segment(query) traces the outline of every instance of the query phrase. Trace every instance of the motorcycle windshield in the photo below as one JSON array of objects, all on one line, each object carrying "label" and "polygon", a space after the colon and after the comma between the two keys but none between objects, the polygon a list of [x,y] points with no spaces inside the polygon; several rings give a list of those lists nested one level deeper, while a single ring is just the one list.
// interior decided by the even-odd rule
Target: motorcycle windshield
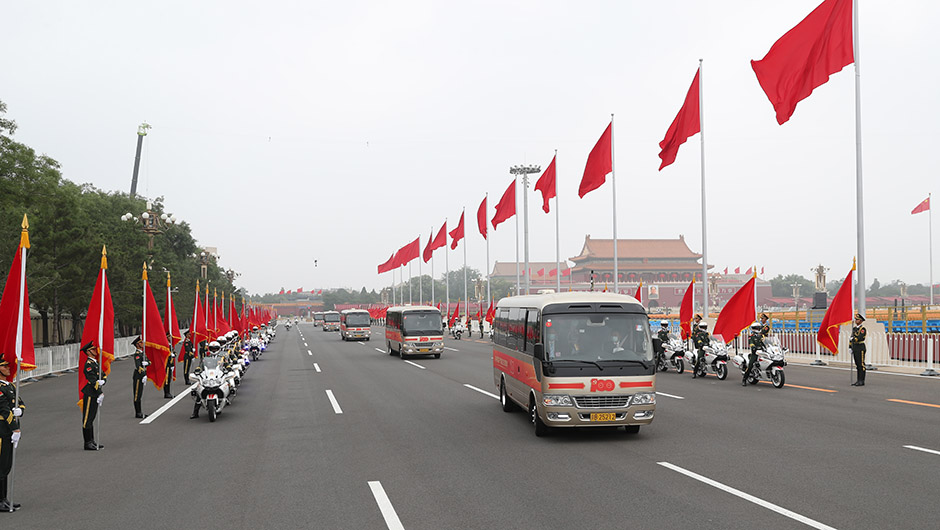
[{"label": "motorcycle windshield", "polygon": [[221,358],[217,356],[207,356],[203,358],[203,366],[205,370],[210,370],[217,369],[219,365]]}]

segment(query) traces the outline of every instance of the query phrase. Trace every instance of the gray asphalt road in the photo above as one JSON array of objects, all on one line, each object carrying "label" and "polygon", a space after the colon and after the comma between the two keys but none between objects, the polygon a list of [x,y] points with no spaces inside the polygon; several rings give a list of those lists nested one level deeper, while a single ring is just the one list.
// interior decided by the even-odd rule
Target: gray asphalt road
[{"label": "gray asphalt road", "polygon": [[[848,371],[790,365],[785,388],[741,387],[739,378],[692,380],[688,373],[657,376],[657,419],[635,436],[608,429],[554,432],[548,439],[535,437],[524,413],[502,413],[493,394],[491,346],[480,339],[449,341],[443,357],[402,360],[386,354],[379,327],[373,342],[341,342],[338,336],[305,323],[287,332],[282,328],[263,359],[252,365],[235,402],[211,425],[205,416],[191,421],[192,401],[187,396],[146,426],[132,416],[129,361],[115,363],[101,412],[101,452],[82,451],[75,373],[26,385],[21,392],[29,405],[17,461],[15,497],[25,508],[13,514],[0,514],[1,525],[19,528],[394,528],[396,518],[405,529],[618,527],[719,529],[738,528],[937,528],[940,524],[940,454],[905,448],[909,445],[940,452],[940,381],[871,373],[866,388],[850,388]],[[144,409],[152,413],[168,402],[151,385],[144,398]]]}]

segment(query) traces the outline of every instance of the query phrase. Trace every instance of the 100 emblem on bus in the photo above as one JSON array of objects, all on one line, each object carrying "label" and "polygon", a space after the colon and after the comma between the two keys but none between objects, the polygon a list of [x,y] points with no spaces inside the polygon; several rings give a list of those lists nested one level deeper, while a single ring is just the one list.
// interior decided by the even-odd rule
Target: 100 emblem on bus
[{"label": "100 emblem on bus", "polygon": [[609,391],[613,391],[615,387],[615,384],[613,380],[601,379],[591,379],[590,392]]}]

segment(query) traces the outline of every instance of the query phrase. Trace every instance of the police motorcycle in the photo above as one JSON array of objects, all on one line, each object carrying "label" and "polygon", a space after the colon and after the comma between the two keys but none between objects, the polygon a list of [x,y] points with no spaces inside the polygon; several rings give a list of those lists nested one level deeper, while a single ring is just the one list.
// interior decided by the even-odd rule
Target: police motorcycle
[{"label": "police motorcycle", "polygon": [[[782,388],[786,382],[783,367],[787,365],[784,354],[789,350],[781,346],[777,337],[766,337],[762,340],[765,348],[757,350],[758,360],[749,370],[746,377],[748,383],[755,385],[763,378],[768,379],[776,389]],[[744,370],[747,360],[747,352],[743,355],[734,355],[733,363],[744,375]]]},{"label": "police motorcycle", "polygon": [[462,322],[458,321],[451,329],[451,334],[456,340],[460,340],[463,333],[467,331],[466,328]]},{"label": "police motorcycle", "polygon": [[657,359],[656,363],[658,372],[665,372],[672,368],[676,371],[677,374],[682,374],[684,370],[685,343],[678,337],[674,334],[669,334],[669,340],[661,344],[662,350],[657,353]]},{"label": "police motorcycle", "polygon": [[728,368],[727,364],[729,359],[727,346],[722,339],[712,336],[709,344],[703,348],[705,355],[705,360],[699,368],[698,377],[704,377],[708,371],[716,374],[719,380],[726,380],[728,373]]},{"label": "police motorcycle", "polygon": [[290,320],[288,320],[285,324],[285,329],[288,333],[290,331],[292,324]]},{"label": "police motorcycle", "polygon": [[201,360],[201,364],[190,376],[196,383],[195,387],[191,393],[196,404],[196,408],[193,417],[197,417],[199,405],[206,409],[210,422],[214,422],[225,406],[231,403],[230,398],[233,394],[234,388],[231,373],[226,371],[223,358],[221,346],[218,341],[211,341],[208,346],[208,350]]},{"label": "police motorcycle", "polygon": [[226,342],[227,350],[231,366],[234,379],[234,385],[236,389],[239,386],[247,370],[249,361],[241,353],[237,346],[238,333],[235,331],[231,331],[224,336]]},{"label": "police motorcycle", "polygon": [[254,326],[251,333],[250,338],[246,343],[247,348],[252,361],[257,361],[263,352],[263,342],[258,327]]}]

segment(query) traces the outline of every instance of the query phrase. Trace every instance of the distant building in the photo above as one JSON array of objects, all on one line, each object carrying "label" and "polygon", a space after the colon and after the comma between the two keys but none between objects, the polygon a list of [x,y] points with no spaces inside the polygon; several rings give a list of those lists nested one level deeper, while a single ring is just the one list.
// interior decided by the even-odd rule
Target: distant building
[{"label": "distant building", "polygon": [[[552,274],[556,269],[556,262],[535,262],[529,261],[529,268],[531,272],[530,281],[530,285],[535,286],[552,285],[556,285],[556,276]],[[497,261],[494,265],[490,278],[495,280],[499,279],[509,281],[514,283],[516,279],[516,262],[503,262]],[[561,262],[561,270],[555,273],[562,275],[562,283],[568,283],[568,278],[565,274],[569,267],[566,261]],[[519,263],[518,268],[520,281],[524,283],[526,273],[524,263]]]},{"label": "distant building", "polygon": [[[680,235],[677,239],[618,239],[617,244],[619,282],[651,284],[657,282],[690,282],[694,276],[697,282],[702,280],[702,266],[700,262],[702,255],[691,251],[684,240],[684,236]],[[603,282],[614,283],[613,239],[593,239],[587,234],[580,254],[569,259],[576,264],[572,267],[573,282],[590,282],[593,270],[595,282]]]}]

